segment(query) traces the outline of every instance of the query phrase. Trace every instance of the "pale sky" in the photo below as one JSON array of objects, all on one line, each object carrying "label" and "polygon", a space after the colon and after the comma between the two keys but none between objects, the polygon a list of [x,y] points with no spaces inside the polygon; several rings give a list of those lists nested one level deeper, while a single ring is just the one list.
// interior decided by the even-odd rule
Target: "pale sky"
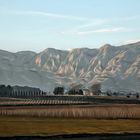
[{"label": "pale sky", "polygon": [[19,51],[30,50],[38,52],[50,47],[58,49],[64,49],[66,50],[74,48],[83,48],[81,47],[97,48],[107,43],[114,45],[120,44],[125,42],[129,42],[137,40],[140,40],[140,0],[0,0],[0,49],[6,50],[14,52]]}]

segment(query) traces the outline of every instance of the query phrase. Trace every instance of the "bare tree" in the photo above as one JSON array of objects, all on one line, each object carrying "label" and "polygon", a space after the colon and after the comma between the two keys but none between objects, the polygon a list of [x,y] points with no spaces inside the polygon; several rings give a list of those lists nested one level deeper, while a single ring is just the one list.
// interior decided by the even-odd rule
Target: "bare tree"
[{"label": "bare tree", "polygon": [[89,88],[92,93],[96,95],[99,95],[101,92],[101,87],[100,83],[95,83],[97,84],[94,84]]}]

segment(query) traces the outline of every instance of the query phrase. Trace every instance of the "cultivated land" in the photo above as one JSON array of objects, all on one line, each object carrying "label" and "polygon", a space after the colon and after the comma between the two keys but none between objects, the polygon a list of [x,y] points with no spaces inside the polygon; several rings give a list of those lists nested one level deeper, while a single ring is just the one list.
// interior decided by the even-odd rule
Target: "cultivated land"
[{"label": "cultivated land", "polygon": [[109,133],[140,133],[140,121],[138,120],[104,120],[86,119],[64,119],[46,118],[42,117],[42,118],[35,117],[11,116],[6,116],[2,117],[1,115],[0,120],[0,136],[44,136],[66,134],[86,134]]},{"label": "cultivated land", "polygon": [[0,97],[0,106],[7,105],[16,105],[14,106],[19,105],[50,105],[61,104],[65,105],[70,104],[68,105],[77,104],[110,104],[140,104],[140,99],[135,97],[128,98],[124,96],[64,96],[61,95],[57,96],[24,96],[17,96],[9,98],[10,97]]},{"label": "cultivated land", "polygon": [[[67,135],[77,134],[82,137],[86,134],[105,134],[105,138],[107,134],[124,134],[134,134],[133,136],[126,136],[126,139],[132,137],[132,139],[139,139],[140,136],[135,135],[140,133],[140,99],[133,98],[111,97],[95,97],[69,96],[71,97],[63,96],[65,97],[59,96],[47,96],[43,97],[32,98],[32,97],[27,98],[21,97],[23,98],[14,98],[0,97],[0,137],[21,136],[53,136],[59,135],[63,140],[62,135]],[[88,136],[87,140],[91,140],[93,136]],[[42,139],[42,137],[38,138],[34,137],[29,139]],[[125,140],[124,136],[121,140]],[[13,139],[19,139],[14,137],[13,137]],[[119,135],[119,140],[121,139]],[[24,139],[23,137],[20,139]]]},{"label": "cultivated land", "polygon": [[110,104],[106,105],[102,104],[103,105],[55,105],[41,106],[37,105],[27,106],[6,106],[0,107],[0,115],[7,116],[30,116],[35,117],[60,118],[74,118],[81,119],[79,118],[96,119],[140,119],[140,105],[128,104]]}]

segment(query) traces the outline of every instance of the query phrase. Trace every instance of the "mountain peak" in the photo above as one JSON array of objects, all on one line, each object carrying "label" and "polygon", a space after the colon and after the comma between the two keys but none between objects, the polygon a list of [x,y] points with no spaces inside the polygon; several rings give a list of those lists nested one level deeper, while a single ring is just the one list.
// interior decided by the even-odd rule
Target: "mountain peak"
[{"label": "mountain peak", "polygon": [[109,48],[114,47],[110,44],[104,44],[104,45],[100,47],[102,48]]}]

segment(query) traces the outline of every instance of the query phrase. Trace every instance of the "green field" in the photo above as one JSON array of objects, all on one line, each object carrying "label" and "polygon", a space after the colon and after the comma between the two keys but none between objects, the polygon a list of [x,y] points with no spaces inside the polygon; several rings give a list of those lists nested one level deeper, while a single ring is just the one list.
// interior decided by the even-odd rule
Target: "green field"
[{"label": "green field", "polygon": [[126,133],[124,132],[133,133],[140,133],[140,120],[105,120],[85,119],[61,119],[49,118],[39,117],[41,118],[35,117],[25,117],[17,116],[19,117],[11,116],[0,116],[0,136],[46,136],[50,135],[67,134],[92,133],[90,134],[99,133]]}]

